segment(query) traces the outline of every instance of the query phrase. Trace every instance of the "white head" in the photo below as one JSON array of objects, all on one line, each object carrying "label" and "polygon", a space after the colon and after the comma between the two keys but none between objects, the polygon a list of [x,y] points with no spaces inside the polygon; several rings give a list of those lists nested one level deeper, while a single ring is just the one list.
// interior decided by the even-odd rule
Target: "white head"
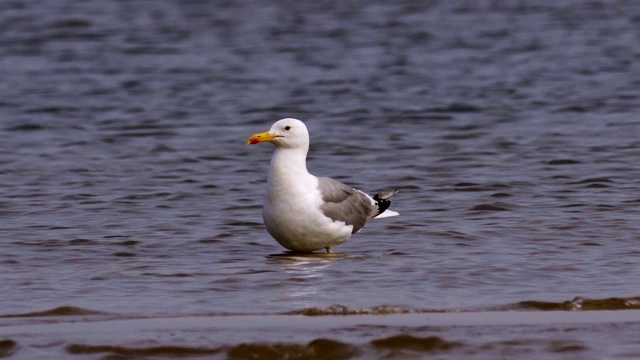
[{"label": "white head", "polygon": [[249,138],[247,144],[250,145],[266,142],[271,142],[278,148],[303,148],[308,149],[309,145],[309,133],[304,123],[299,120],[291,118],[286,118],[278,121],[273,124],[269,131],[255,134]]}]

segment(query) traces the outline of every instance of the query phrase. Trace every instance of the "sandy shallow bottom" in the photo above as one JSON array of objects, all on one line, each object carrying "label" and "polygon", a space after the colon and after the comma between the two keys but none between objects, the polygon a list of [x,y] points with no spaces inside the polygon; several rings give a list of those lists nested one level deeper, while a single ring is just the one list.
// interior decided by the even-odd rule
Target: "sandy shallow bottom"
[{"label": "sandy shallow bottom", "polygon": [[44,317],[3,319],[0,323],[0,355],[26,359],[51,358],[113,359],[136,358],[172,358],[177,357],[235,359],[286,359],[443,358],[480,359],[497,357],[527,359],[545,358],[554,359],[594,359],[635,358],[640,356],[640,341],[637,336],[640,326],[640,310],[622,311],[516,311],[339,316],[269,315],[207,315],[179,317],[127,318],[105,315]]}]

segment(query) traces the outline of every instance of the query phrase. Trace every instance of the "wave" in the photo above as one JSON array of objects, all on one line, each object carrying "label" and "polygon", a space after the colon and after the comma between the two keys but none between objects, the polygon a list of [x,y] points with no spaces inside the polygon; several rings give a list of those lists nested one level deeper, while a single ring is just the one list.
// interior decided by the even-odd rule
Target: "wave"
[{"label": "wave", "polygon": [[[311,341],[305,345],[284,343],[242,343],[237,345],[214,348],[165,346],[142,348],[130,348],[115,346],[99,346],[71,344],[66,347],[67,353],[74,355],[104,353],[123,356],[189,356],[212,355],[225,352],[230,359],[282,359],[286,358],[331,359],[348,359],[362,354],[363,350],[360,346],[325,338],[320,338]],[[417,337],[404,334],[370,340],[369,345],[378,350],[409,350],[421,352],[435,352],[451,350],[465,345],[460,342],[451,342],[435,336],[425,337]]]},{"label": "wave", "polygon": [[496,308],[491,310],[527,310],[550,311],[588,311],[611,310],[631,310],[640,309],[640,297],[618,298],[616,297],[600,299],[592,299],[580,297],[576,297],[569,301],[557,302],[535,301],[537,300],[523,301],[514,304]]},{"label": "wave", "polygon": [[353,309],[345,305],[335,304],[325,308],[312,307],[281,313],[285,315],[323,316],[338,315],[381,315],[400,314],[423,313],[469,312],[529,310],[534,311],[588,311],[611,310],[633,310],[640,309],[640,297],[635,297],[621,298],[615,297],[600,299],[592,299],[580,297],[575,297],[574,299],[560,302],[555,302],[532,300],[522,301],[512,304],[484,308],[454,309],[417,309],[389,306],[385,305],[371,308]]},{"label": "wave", "polygon": [[13,356],[17,351],[19,347],[17,342],[11,339],[7,339],[5,340],[0,340],[0,358],[3,358]]},{"label": "wave", "polygon": [[96,345],[70,344],[65,347],[66,353],[74,355],[101,354],[106,354],[130,357],[159,357],[163,356],[180,357],[195,356],[214,355],[224,351],[220,348],[205,348],[195,347],[173,346],[163,346],[149,347],[133,348],[111,345]]},{"label": "wave", "polygon": [[13,314],[0,315],[0,318],[12,318],[35,317],[65,316],[93,315],[105,315],[106,313],[98,311],[90,310],[77,307],[69,306],[61,306],[48,310],[36,312]]},{"label": "wave", "polygon": [[234,359],[347,359],[361,356],[367,352],[379,353],[392,352],[397,354],[406,351],[422,353],[440,353],[465,348],[465,344],[458,341],[448,341],[436,336],[420,337],[404,334],[372,339],[366,344],[357,345],[326,338],[317,338],[305,344],[289,343],[270,343],[266,342],[246,343],[216,347],[162,346],[142,347],[129,347],[113,345],[92,345],[73,343],[65,346],[64,351],[70,355],[82,355],[101,354],[106,356],[127,357],[190,357],[211,356],[221,354],[226,354],[227,358]]},{"label": "wave", "polygon": [[335,304],[325,308],[314,307],[301,309],[283,313],[282,315],[302,315],[306,316],[341,315],[382,315],[399,314],[422,313],[445,312],[445,310],[433,310],[423,309],[423,310],[390,306],[386,305],[371,308],[357,309],[352,309],[345,305]]},{"label": "wave", "polygon": [[[550,353],[579,353],[587,351],[588,347],[582,342],[574,340],[563,340],[553,339],[533,341],[529,339],[486,342],[477,344],[459,340],[451,341],[439,336],[416,336],[408,334],[400,334],[391,336],[375,337],[366,342],[356,344],[325,338],[317,338],[306,343],[286,342],[256,342],[220,345],[215,347],[162,345],[133,347],[116,345],[97,345],[74,343],[67,344],[61,350],[69,356],[101,355],[105,358],[175,358],[208,357],[224,355],[229,359],[339,359],[368,358],[403,358],[408,356],[414,358],[420,354],[449,354],[461,351],[471,353],[492,353],[497,349],[504,349],[512,351],[522,348],[530,349],[534,344]],[[0,344],[0,355],[14,356],[20,349],[19,344],[12,340],[5,340],[6,345]]]},{"label": "wave", "polygon": [[[194,347],[172,346],[138,347],[130,347],[76,344],[70,344],[65,347],[65,351],[71,355],[77,355],[100,354],[129,357],[169,357],[208,356],[224,353],[231,359],[287,359],[291,358],[314,359],[349,359],[362,353],[361,347],[330,339],[318,338],[306,344],[284,343],[242,343],[234,345],[225,345],[218,347]],[[381,347],[389,346],[387,338],[371,342],[378,342]]]},{"label": "wave", "polygon": [[[309,308],[277,314],[206,314],[187,316],[127,316],[68,306],[58,307],[44,311],[0,316],[4,318],[18,318],[0,325],[0,358],[16,357],[33,350],[32,340],[34,335],[48,339],[48,351],[58,352],[60,358],[92,358],[96,356],[103,359],[155,358],[299,359],[350,359],[361,358],[382,359],[433,356],[463,358],[468,354],[502,359],[504,354],[542,353],[551,357],[555,354],[585,358],[590,357],[603,344],[580,340],[580,334],[591,334],[596,327],[603,335],[613,330],[622,335],[613,338],[616,345],[626,345],[625,339],[636,339],[640,312],[603,313],[594,310],[627,310],[640,309],[640,297],[591,299],[578,297],[564,302],[523,301],[508,305],[489,308],[461,310],[418,309],[384,306],[354,310],[344,305],[335,305],[324,308]],[[122,333],[115,337],[110,335],[115,327],[122,328]],[[70,324],[77,324],[76,332],[69,332]],[[489,325],[492,329],[489,334],[481,335]],[[567,329],[571,329],[572,336],[564,339]],[[37,320],[33,317],[64,317]],[[401,316],[357,316],[397,314]],[[202,341],[210,332],[213,339]],[[313,316],[334,315],[320,319]],[[64,316],[81,315],[81,319]],[[547,312],[565,310],[562,314]]]},{"label": "wave", "polygon": [[[200,314],[208,316],[257,315],[292,315],[315,316],[335,316],[368,315],[414,314],[425,313],[481,312],[492,311],[586,311],[617,310],[640,310],[640,296],[636,297],[615,297],[599,299],[594,299],[579,297],[567,301],[555,302],[532,300],[521,301],[516,303],[482,308],[442,309],[418,309],[385,305],[368,308],[351,308],[347,305],[335,304],[325,308],[317,307],[312,307],[272,314],[266,313],[216,313]],[[0,318],[19,318],[65,316],[111,315],[116,317],[119,315],[71,306],[60,306],[49,310],[25,313],[0,315]],[[141,314],[135,317],[146,318],[144,317],[154,318],[153,314]]]}]

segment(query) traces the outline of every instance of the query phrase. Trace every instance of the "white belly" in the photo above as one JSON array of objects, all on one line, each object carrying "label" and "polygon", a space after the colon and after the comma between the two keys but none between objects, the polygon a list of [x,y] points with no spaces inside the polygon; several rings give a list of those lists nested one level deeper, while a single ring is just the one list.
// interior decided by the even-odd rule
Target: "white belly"
[{"label": "white belly", "polygon": [[342,222],[336,222],[323,215],[320,209],[321,199],[318,191],[296,191],[290,188],[285,190],[270,189],[265,201],[263,212],[263,219],[269,233],[285,248],[295,251],[309,252],[333,247],[349,239],[353,227]]}]

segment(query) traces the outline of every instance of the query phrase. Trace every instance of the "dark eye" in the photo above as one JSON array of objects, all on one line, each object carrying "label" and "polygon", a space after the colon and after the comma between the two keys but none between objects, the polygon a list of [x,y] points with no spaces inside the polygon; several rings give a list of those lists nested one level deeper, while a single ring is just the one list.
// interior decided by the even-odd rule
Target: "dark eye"
[{"label": "dark eye", "polygon": [[291,126],[286,126],[285,129],[287,131],[289,131],[291,128]]}]

